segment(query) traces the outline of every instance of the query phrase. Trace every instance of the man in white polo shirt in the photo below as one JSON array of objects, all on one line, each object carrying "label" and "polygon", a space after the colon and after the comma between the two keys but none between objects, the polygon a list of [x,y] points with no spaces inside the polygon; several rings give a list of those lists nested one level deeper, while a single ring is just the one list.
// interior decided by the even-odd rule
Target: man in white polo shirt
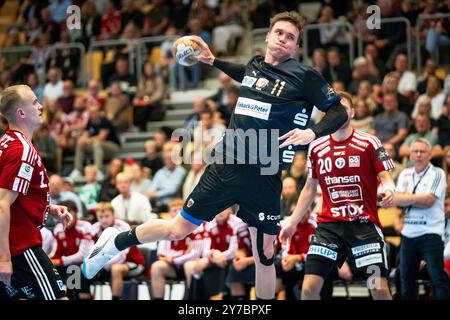
[{"label": "man in white polo shirt", "polygon": [[430,163],[431,155],[431,146],[428,141],[421,137],[411,143],[410,156],[413,167],[407,168],[401,172],[397,182],[397,191],[394,198],[394,204],[404,208],[404,225],[402,231],[402,241],[400,249],[400,261],[401,293],[402,299],[418,299],[416,281],[420,260],[424,260],[432,283],[434,299],[450,299],[449,279],[444,271],[443,252],[443,243],[442,239],[445,224],[444,205],[446,186],[445,172],[440,168],[434,166]]}]

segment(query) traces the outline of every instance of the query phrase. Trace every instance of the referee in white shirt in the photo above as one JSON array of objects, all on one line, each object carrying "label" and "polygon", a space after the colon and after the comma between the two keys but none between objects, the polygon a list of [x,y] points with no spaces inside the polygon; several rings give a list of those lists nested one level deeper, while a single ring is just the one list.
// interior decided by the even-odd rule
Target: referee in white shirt
[{"label": "referee in white shirt", "polygon": [[443,243],[442,239],[445,223],[444,204],[446,188],[446,179],[444,171],[440,168],[434,166],[430,163],[431,155],[431,146],[428,141],[422,138],[418,138],[412,142],[410,156],[413,167],[407,168],[401,172],[397,182],[397,188],[394,200],[396,206],[404,207],[404,225],[402,231],[402,240],[400,250],[400,267],[401,293],[402,299],[418,299],[416,281],[420,261],[424,260],[432,283],[434,299],[450,299],[450,285],[448,277],[444,270],[443,251]]}]

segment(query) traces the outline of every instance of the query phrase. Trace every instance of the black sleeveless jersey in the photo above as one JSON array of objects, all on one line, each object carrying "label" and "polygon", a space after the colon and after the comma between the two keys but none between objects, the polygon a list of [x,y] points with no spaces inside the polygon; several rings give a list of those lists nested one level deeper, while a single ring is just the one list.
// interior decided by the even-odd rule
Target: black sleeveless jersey
[{"label": "black sleeveless jersey", "polygon": [[215,147],[215,155],[226,155],[223,159],[228,163],[243,163],[252,165],[262,168],[272,168],[272,174],[277,173],[291,164],[296,151],[300,149],[307,149],[307,146],[290,146],[280,149],[278,137],[295,128],[304,129],[308,128],[312,111],[314,106],[325,112],[333,105],[339,104],[340,98],[320,74],[316,70],[293,59],[289,59],[275,66],[264,62],[264,56],[254,56],[247,65],[242,81],[238,99],[228,127],[222,139]]}]

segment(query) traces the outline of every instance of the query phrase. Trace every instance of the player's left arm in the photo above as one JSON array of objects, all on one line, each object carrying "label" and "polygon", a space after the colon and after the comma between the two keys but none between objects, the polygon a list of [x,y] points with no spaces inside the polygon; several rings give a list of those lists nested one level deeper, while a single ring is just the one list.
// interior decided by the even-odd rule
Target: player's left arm
[{"label": "player's left arm", "polygon": [[60,221],[63,225],[64,229],[71,223],[73,219],[66,206],[56,205],[52,204],[50,205],[49,206],[49,214],[51,215]]},{"label": "player's left arm", "polygon": [[395,190],[395,184],[389,172],[384,170],[378,173],[378,178],[379,178],[381,182],[381,186],[382,190],[380,195],[377,196],[381,199],[381,206],[384,208],[392,207],[393,205]]},{"label": "player's left arm", "polygon": [[323,77],[322,75],[313,69],[309,69],[305,73],[303,88],[307,100],[312,104],[325,113],[324,117],[320,121],[310,128],[305,130],[298,129],[294,129],[279,138],[279,140],[288,139],[279,146],[282,148],[292,144],[295,145],[306,145],[310,143],[315,139],[333,133],[341,127],[347,120],[348,116],[344,106],[340,102],[340,98]]}]

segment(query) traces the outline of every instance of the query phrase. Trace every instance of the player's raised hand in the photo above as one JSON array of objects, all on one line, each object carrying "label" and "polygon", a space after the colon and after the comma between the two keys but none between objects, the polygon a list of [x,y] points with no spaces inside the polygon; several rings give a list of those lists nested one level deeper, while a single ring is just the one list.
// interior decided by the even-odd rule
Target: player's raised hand
[{"label": "player's raised hand", "polygon": [[212,65],[214,61],[215,57],[212,53],[209,47],[206,43],[202,38],[198,36],[192,35],[192,39],[199,45],[201,49],[201,53],[199,55],[193,56],[192,55],[191,59],[200,61],[207,64]]},{"label": "player's raised hand", "polygon": [[12,263],[10,259],[8,260],[10,261],[0,261],[0,282],[2,282],[6,285],[11,285],[11,278],[13,271]]},{"label": "player's raised hand", "polygon": [[55,205],[51,205],[50,208],[49,213],[60,221],[63,225],[64,231],[68,225],[72,222],[72,216],[68,210],[66,206]]},{"label": "player's raised hand", "polygon": [[288,132],[282,136],[277,139],[280,141],[285,140],[284,142],[280,144],[279,148],[282,148],[291,145],[306,145],[312,142],[315,138],[315,133],[310,129],[303,130],[299,129],[296,128]]}]

